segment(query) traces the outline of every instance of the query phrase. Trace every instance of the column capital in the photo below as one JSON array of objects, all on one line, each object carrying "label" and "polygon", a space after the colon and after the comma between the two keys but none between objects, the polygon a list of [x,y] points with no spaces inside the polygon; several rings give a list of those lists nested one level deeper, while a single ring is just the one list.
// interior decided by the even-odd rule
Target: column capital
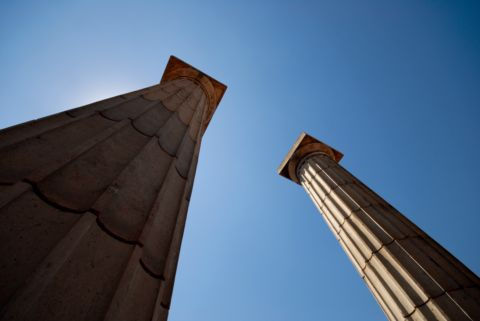
[{"label": "column capital", "polygon": [[172,55],[169,60],[165,69],[160,83],[179,78],[187,78],[199,84],[204,91],[209,101],[205,127],[206,128],[223,96],[227,88],[227,86],[180,59]]},{"label": "column capital", "polygon": [[300,161],[307,156],[313,153],[317,153],[319,152],[324,153],[331,157],[334,161],[338,162],[343,158],[343,154],[335,149],[311,136],[304,132],[302,132],[282,162],[277,170],[278,174],[299,184],[300,184],[296,173],[296,168]]}]

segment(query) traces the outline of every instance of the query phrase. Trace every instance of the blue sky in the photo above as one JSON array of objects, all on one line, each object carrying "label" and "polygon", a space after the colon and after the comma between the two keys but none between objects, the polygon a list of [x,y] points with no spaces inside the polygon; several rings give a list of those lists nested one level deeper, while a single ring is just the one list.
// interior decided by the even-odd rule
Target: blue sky
[{"label": "blue sky", "polygon": [[169,1],[3,1],[0,5],[0,98],[0,128],[154,84],[159,81],[169,56],[173,54],[211,75],[229,87],[205,135],[183,245],[169,321],[195,321],[384,320],[383,314],[302,188],[276,175],[277,167],[301,131],[305,131],[343,152],[342,164],[422,228],[479,275],[480,269],[479,197],[480,119],[480,5],[474,1]]}]

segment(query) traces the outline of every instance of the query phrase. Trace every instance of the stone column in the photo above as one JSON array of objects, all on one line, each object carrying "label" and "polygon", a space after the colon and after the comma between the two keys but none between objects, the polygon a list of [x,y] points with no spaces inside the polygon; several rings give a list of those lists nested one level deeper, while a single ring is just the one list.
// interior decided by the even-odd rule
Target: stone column
[{"label": "stone column", "polygon": [[227,87],[173,56],[169,60],[160,84],[5,129],[0,134],[0,320],[167,320],[179,253],[202,137]]},{"label": "stone column", "polygon": [[338,151],[304,133],[299,138],[279,168],[280,175],[302,185],[320,212],[335,236],[387,316],[389,320],[480,320],[480,279],[457,259],[378,195],[338,164],[343,155]]}]

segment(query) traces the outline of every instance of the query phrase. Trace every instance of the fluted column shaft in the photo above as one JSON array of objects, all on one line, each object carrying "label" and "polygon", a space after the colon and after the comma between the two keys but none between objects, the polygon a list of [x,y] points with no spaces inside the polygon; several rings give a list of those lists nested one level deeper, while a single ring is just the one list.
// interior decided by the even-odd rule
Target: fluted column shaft
[{"label": "fluted column shaft", "polygon": [[333,233],[382,308],[389,320],[480,320],[480,282],[478,277],[446,250],[379,196],[341,166],[329,156],[321,152],[308,155],[298,163],[296,176],[317,207]]},{"label": "fluted column shaft", "polygon": [[0,132],[0,320],[98,320],[165,321],[168,315],[181,243],[203,135],[226,87],[175,57],[171,57],[160,84],[8,128]]}]

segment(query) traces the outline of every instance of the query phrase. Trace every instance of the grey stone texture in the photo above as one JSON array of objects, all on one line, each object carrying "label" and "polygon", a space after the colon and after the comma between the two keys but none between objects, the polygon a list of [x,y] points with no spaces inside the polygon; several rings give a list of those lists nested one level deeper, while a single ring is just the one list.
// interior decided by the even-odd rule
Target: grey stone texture
[{"label": "grey stone texture", "polygon": [[202,137],[226,87],[215,80],[175,57],[171,57],[160,84],[5,129],[0,132],[0,320],[167,320],[175,276]]},{"label": "grey stone texture", "polygon": [[457,259],[383,199],[345,169],[338,163],[342,155],[329,146],[306,134],[302,134],[278,170],[281,175],[302,185],[322,215],[325,221],[382,308],[389,320],[480,320],[480,279]]}]

